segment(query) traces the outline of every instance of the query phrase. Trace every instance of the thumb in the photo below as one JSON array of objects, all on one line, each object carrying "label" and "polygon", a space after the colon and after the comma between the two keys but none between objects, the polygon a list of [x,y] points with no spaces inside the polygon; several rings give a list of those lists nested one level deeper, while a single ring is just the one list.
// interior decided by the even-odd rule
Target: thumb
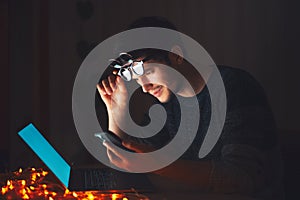
[{"label": "thumb", "polygon": [[135,143],[134,143],[130,141],[122,141],[122,145],[129,149],[134,151],[138,153],[142,153],[142,152]]},{"label": "thumb", "polygon": [[153,151],[154,149],[153,147],[147,146],[147,145],[135,142],[126,140],[125,139],[122,143],[122,145],[129,149],[130,149],[138,153],[144,153]]}]

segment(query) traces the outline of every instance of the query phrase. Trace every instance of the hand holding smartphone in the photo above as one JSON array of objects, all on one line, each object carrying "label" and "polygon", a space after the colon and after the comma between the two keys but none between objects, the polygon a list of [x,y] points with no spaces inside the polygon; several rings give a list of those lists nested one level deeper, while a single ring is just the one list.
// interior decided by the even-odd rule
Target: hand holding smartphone
[{"label": "hand holding smartphone", "polygon": [[122,149],[130,152],[134,152],[133,150],[129,149],[122,145],[122,141],[118,136],[111,132],[100,132],[102,133],[97,133],[96,132],[95,137],[99,138],[102,142],[102,143],[106,141],[109,141],[115,145]]}]

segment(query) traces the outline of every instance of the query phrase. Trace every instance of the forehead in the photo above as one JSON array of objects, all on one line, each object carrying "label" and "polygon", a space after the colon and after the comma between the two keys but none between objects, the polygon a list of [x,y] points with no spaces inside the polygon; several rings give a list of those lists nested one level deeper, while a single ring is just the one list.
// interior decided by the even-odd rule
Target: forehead
[{"label": "forehead", "polygon": [[153,69],[160,71],[167,65],[167,62],[166,62],[162,60],[159,60],[152,59],[148,60],[144,62],[143,61],[143,65],[144,71],[147,71]]},{"label": "forehead", "polygon": [[132,60],[135,62],[143,61],[144,64],[153,63],[159,63],[163,64],[167,63],[166,59],[160,56],[152,55],[148,55],[144,56],[141,56],[135,59]]}]

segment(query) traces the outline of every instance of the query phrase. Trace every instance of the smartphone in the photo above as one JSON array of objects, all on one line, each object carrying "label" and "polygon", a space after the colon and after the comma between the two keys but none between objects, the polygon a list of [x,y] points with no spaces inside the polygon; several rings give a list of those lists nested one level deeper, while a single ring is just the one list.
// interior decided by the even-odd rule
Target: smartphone
[{"label": "smartphone", "polygon": [[133,150],[129,149],[122,145],[122,141],[118,136],[113,133],[107,132],[102,132],[100,133],[96,133],[94,136],[98,138],[102,141],[102,143],[106,141],[109,141],[115,145],[122,149],[130,152],[134,152]]}]

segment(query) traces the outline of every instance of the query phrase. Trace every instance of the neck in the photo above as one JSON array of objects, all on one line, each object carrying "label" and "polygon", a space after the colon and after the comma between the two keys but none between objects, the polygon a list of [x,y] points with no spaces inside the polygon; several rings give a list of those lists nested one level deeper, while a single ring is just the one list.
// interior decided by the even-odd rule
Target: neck
[{"label": "neck", "polygon": [[201,76],[200,74],[194,67],[188,66],[184,66],[183,65],[184,69],[188,69],[192,68],[192,70],[185,70],[188,72],[183,74],[187,79],[184,79],[182,82],[180,90],[176,93],[179,95],[185,97],[192,97],[198,94],[202,91],[206,84],[206,82],[208,79],[212,71],[212,69],[210,68],[205,69],[207,70],[201,71]]}]

